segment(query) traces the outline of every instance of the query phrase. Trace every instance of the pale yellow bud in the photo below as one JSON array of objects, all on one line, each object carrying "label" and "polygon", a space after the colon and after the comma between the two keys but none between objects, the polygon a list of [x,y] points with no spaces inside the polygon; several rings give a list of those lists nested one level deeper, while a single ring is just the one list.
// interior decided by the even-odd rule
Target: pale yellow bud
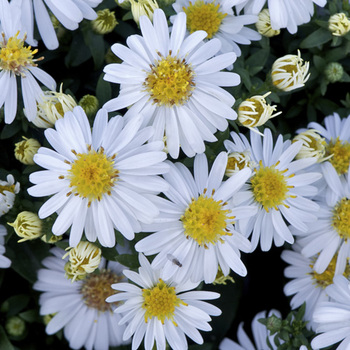
[{"label": "pale yellow bud", "polygon": [[333,36],[343,36],[350,31],[350,22],[347,16],[343,13],[339,13],[332,15],[329,19],[328,23],[328,27]]},{"label": "pale yellow bud", "polygon": [[139,20],[141,16],[146,15],[152,22],[153,20],[153,14],[154,10],[159,8],[159,6],[156,0],[142,0],[138,1],[132,0],[130,1],[131,5],[131,10],[134,20],[137,24],[139,24]]},{"label": "pale yellow bud", "polygon": [[255,25],[257,29],[260,34],[266,37],[271,37],[276,36],[280,34],[280,29],[276,30],[271,27],[271,23],[270,14],[268,9],[263,9],[259,14],[258,16],[258,20]]},{"label": "pale yellow bud", "polygon": [[101,261],[101,251],[98,247],[91,243],[86,241],[80,241],[76,247],[72,248],[68,248],[69,252],[62,258],[64,258],[69,254],[69,260],[65,267],[66,275],[69,278],[73,281],[83,279],[87,274],[91,273],[96,270],[99,266]]},{"label": "pale yellow bud", "polygon": [[118,23],[115,16],[115,12],[108,9],[103,9],[105,10],[101,10],[97,11],[97,18],[91,21],[92,27],[95,32],[102,35],[105,34],[112,32]]},{"label": "pale yellow bud", "polygon": [[59,119],[63,118],[64,114],[69,111],[72,111],[77,105],[73,97],[69,95],[62,92],[62,85],[61,83],[60,92],[50,91],[45,91],[42,100],[38,105],[38,110],[36,118],[32,121],[34,125],[40,128],[49,128],[54,126],[55,122]]},{"label": "pale yellow bud", "polygon": [[15,148],[14,152],[15,158],[25,165],[31,165],[35,164],[33,160],[34,155],[36,154],[38,150],[41,146],[39,142],[35,139],[31,138],[27,139],[27,138],[23,136],[24,140],[19,142],[15,144]]},{"label": "pale yellow bud", "polygon": [[304,86],[305,82],[309,79],[310,73],[308,73],[309,69],[309,62],[303,60],[300,55],[300,51],[298,49],[298,55],[286,55],[282,57],[277,59],[273,64],[272,69],[271,76],[273,84],[279,89],[285,91],[291,91],[298,88]]},{"label": "pale yellow bud", "polygon": [[1,216],[7,213],[13,206],[15,199],[15,195],[19,192],[20,188],[20,184],[15,182],[14,178],[10,173],[7,177],[7,181],[1,181],[0,179],[0,216]]},{"label": "pale yellow bud", "polygon": [[41,235],[41,240],[46,243],[53,244],[61,240],[62,240],[63,236],[62,235],[58,236],[54,235],[54,234],[48,239],[47,240],[47,236],[45,233],[42,237]]},{"label": "pale yellow bud", "polygon": [[300,133],[294,137],[293,142],[302,141],[302,146],[297,155],[296,154],[296,159],[299,159],[313,157],[317,159],[317,162],[322,162],[330,158],[331,156],[325,157],[326,151],[326,147],[327,145],[325,139],[321,137],[318,131],[314,129],[310,129]]},{"label": "pale yellow bud", "polygon": [[18,236],[22,238],[17,242],[23,242],[28,240],[32,240],[38,238],[42,236],[42,222],[39,218],[37,214],[27,211],[23,211],[18,214],[15,221],[12,223],[8,223],[8,225],[12,226],[15,232]]},{"label": "pale yellow bud", "polygon": [[249,151],[246,151],[242,152],[232,152],[228,154],[228,159],[225,174],[226,176],[230,177],[239,171],[243,169],[248,167],[248,168],[252,169],[256,166],[255,165],[254,161],[251,160]]},{"label": "pale yellow bud", "polygon": [[276,105],[272,106],[266,103],[265,97],[266,97],[272,92],[268,92],[262,96],[260,95],[253,96],[247,99],[240,104],[238,108],[238,120],[241,124],[249,129],[262,135],[256,128],[256,127],[264,125],[268,120],[282,113],[280,112],[274,113],[277,107]]}]

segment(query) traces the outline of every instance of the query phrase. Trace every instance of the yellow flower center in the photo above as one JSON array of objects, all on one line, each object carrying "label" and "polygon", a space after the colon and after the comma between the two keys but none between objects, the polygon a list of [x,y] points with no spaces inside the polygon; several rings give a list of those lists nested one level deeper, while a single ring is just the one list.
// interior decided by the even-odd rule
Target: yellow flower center
[{"label": "yellow flower center", "polygon": [[72,153],[76,154],[77,159],[71,164],[68,177],[70,181],[70,186],[73,190],[66,195],[73,193],[81,197],[89,199],[89,204],[94,200],[100,200],[104,194],[111,195],[111,190],[118,176],[119,171],[114,168],[114,163],[115,155],[109,157],[104,153],[104,149],[101,147],[97,152],[89,147],[89,153],[77,154],[73,149]]},{"label": "yellow flower center", "polygon": [[[278,68],[283,69],[284,73],[289,73],[289,77],[293,77],[298,75],[298,66],[295,64],[287,64]],[[281,79],[277,80],[273,80],[273,84],[276,86],[277,86],[283,82],[284,80],[285,79]],[[288,88],[294,85],[294,81],[292,79],[291,83],[285,88]],[[282,72],[279,71],[272,71],[272,75],[278,74]]]},{"label": "yellow flower center", "polygon": [[168,56],[164,57],[159,54],[161,58],[153,65],[145,80],[144,85],[154,102],[160,106],[164,105],[168,107],[175,105],[179,106],[185,104],[190,97],[195,86],[194,77],[194,73],[192,70],[190,65],[186,63],[185,59],[181,59],[172,56],[170,51]]},{"label": "yellow flower center", "polygon": [[218,31],[223,19],[228,15],[219,11],[220,4],[215,4],[215,1],[207,3],[202,0],[198,0],[193,3],[190,1],[188,7],[183,7],[183,11],[187,14],[187,27],[190,33],[192,33],[198,30],[203,30],[207,32],[208,38],[212,38]]},{"label": "yellow flower center", "polygon": [[[336,265],[338,254],[335,254],[329,264],[325,271],[323,273],[319,274],[314,271],[310,273],[313,279],[314,279],[318,286],[324,289],[325,288],[329,285],[333,284],[333,280],[335,272]],[[347,262],[345,270],[343,274],[346,278],[349,278],[350,274],[350,267],[348,263]],[[313,269],[314,264],[310,264],[310,267]]]},{"label": "yellow flower center", "polygon": [[31,50],[31,46],[25,47],[24,42],[25,38],[21,39],[17,38],[19,31],[18,31],[15,36],[11,37],[7,40],[5,39],[5,35],[6,34],[2,33],[3,38],[0,42],[0,68],[7,71],[12,71],[14,74],[19,75],[23,74],[23,68],[29,66],[37,66],[34,62],[38,60],[33,59],[34,54],[39,50]]},{"label": "yellow flower center", "polygon": [[82,285],[80,292],[81,293],[85,303],[88,307],[97,309],[99,311],[103,312],[108,311],[112,311],[112,305],[116,303],[111,303],[105,302],[106,298],[116,293],[115,289],[112,289],[111,285],[120,281],[122,278],[113,272],[108,270],[103,270],[98,274],[90,274],[83,280]]},{"label": "yellow flower center", "polygon": [[349,199],[344,197],[336,204],[333,210],[332,225],[339,235],[341,237],[346,240],[350,237],[350,201]]},{"label": "yellow flower center", "polygon": [[186,209],[184,214],[181,218],[183,225],[185,235],[195,240],[200,246],[204,246],[206,248],[209,243],[214,244],[218,241],[223,242],[221,237],[225,235],[232,235],[226,230],[227,224],[226,220],[232,221],[235,217],[232,215],[230,210],[222,208],[228,203],[222,203],[222,201],[216,201],[211,197],[206,197],[204,193],[196,199],[192,199],[191,203]]},{"label": "yellow flower center", "polygon": [[[292,186],[288,186],[286,177],[284,174],[288,169],[281,171],[275,168],[279,162],[272,166],[268,167],[262,166],[262,162],[260,160],[260,168],[256,171],[254,175],[251,179],[251,184],[254,197],[256,201],[262,205],[267,212],[268,212],[270,208],[274,208],[277,210],[279,205],[283,205],[289,207],[283,203],[287,198],[292,196],[288,195],[289,189],[294,187]],[[289,178],[295,176],[293,175],[288,176]]]},{"label": "yellow flower center", "polygon": [[331,140],[327,146],[326,151],[327,155],[333,155],[329,160],[336,170],[339,175],[345,174],[348,172],[348,168],[350,163],[350,143],[346,141],[340,141],[338,137],[335,141]]},{"label": "yellow flower center", "polygon": [[240,112],[248,112],[247,115],[249,115],[249,119],[240,122],[245,126],[249,126],[252,127],[256,125],[260,120],[261,117],[265,110],[264,105],[258,100],[253,98],[249,98],[245,101],[253,104],[253,106],[245,105],[241,104],[238,110]]},{"label": "yellow flower center", "polygon": [[161,279],[159,279],[159,283],[152,288],[148,289],[143,289],[142,292],[143,302],[142,306],[146,311],[144,315],[146,324],[150,318],[156,317],[164,324],[165,318],[169,319],[177,326],[173,319],[175,314],[175,308],[181,305],[181,304],[187,306],[181,299],[176,296],[175,287],[170,287]]},{"label": "yellow flower center", "polygon": [[15,184],[11,185],[0,185],[0,194],[4,195],[5,190],[6,191],[10,192],[15,193]]}]

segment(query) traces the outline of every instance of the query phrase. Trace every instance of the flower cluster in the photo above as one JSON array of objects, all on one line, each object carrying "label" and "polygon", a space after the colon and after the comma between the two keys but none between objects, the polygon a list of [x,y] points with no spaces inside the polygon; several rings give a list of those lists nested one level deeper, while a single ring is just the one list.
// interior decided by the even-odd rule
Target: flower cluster
[{"label": "flower cluster", "polygon": [[[214,349],[296,349],[349,349],[350,291],[350,94],[341,89],[349,80],[350,3],[339,0],[115,0],[0,0],[0,148],[3,154],[0,170],[0,343],[8,349],[63,348],[94,350],[134,349],[183,350],[201,345]],[[285,306],[262,304],[254,310],[255,296],[245,295],[268,286],[271,291],[280,287]],[[251,288],[256,267],[278,252],[272,270],[266,270],[258,288]],[[242,325],[252,320],[253,343]],[[13,276],[28,288],[12,286]],[[270,274],[276,287],[266,281]],[[284,276],[276,275],[280,266]]]}]

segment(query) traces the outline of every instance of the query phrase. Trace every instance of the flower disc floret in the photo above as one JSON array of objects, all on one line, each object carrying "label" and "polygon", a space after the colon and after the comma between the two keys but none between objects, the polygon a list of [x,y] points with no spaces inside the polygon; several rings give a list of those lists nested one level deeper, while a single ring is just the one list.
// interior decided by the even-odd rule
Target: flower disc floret
[{"label": "flower disc floret", "polygon": [[72,192],[81,197],[89,199],[89,203],[94,200],[100,200],[104,194],[111,195],[111,190],[118,176],[118,170],[114,168],[114,163],[115,155],[108,157],[104,152],[102,146],[97,152],[90,147],[89,153],[76,154],[77,159],[72,163],[68,177],[70,181],[70,187],[72,187]]},{"label": "flower disc floret", "polygon": [[339,235],[341,237],[345,240],[347,240],[350,236],[350,201],[348,198],[344,197],[336,204],[333,211],[332,224],[332,225]]},{"label": "flower disc floret", "polygon": [[[333,279],[335,275],[335,272],[338,254],[335,254],[324,272],[320,274],[313,270],[311,273],[312,278],[314,279],[316,284],[323,289],[332,284],[333,284]],[[347,264],[343,273],[343,277],[349,278],[350,274],[350,266]],[[314,264],[310,264],[310,267],[313,269]]]},{"label": "flower disc floret", "polygon": [[260,168],[256,171],[254,175],[251,179],[251,184],[254,197],[256,201],[262,205],[267,212],[272,208],[275,208],[277,211],[279,205],[283,205],[283,203],[288,197],[289,188],[286,177],[284,173],[288,170],[286,169],[282,171],[276,168],[277,164],[272,166],[266,167],[262,166],[262,162],[260,162]]},{"label": "flower disc floret", "polygon": [[175,308],[181,305],[188,305],[181,300],[181,299],[177,297],[175,287],[171,287],[166,284],[162,279],[159,279],[159,283],[152,288],[148,289],[143,289],[142,292],[143,302],[142,306],[146,311],[144,316],[146,324],[150,318],[156,317],[163,325],[166,318],[172,320],[175,325],[177,324],[173,320],[175,313]]},{"label": "flower disc floret", "polygon": [[187,14],[187,28],[191,34],[192,33],[198,30],[203,30],[207,32],[209,40],[217,33],[223,20],[228,14],[219,11],[220,5],[215,3],[215,1],[207,3],[202,0],[198,0],[193,3],[190,1],[188,7],[183,7],[183,11]]},{"label": "flower disc floret", "polygon": [[339,175],[342,175],[347,173],[350,162],[350,143],[346,141],[341,141],[338,137],[335,141],[331,140],[328,144],[326,148],[326,151],[327,155],[333,155],[329,160],[330,162],[336,170]]},{"label": "flower disc floret", "polygon": [[187,64],[185,59],[180,59],[175,56],[173,56],[172,56],[170,51],[167,57],[160,55],[160,59],[155,62],[147,76],[144,83],[144,87],[149,93],[153,102],[160,106],[164,105],[170,107],[174,105],[182,105],[187,102],[187,101],[192,94],[195,85],[194,78],[194,73],[191,68],[191,65]]},{"label": "flower disc floret", "polygon": [[112,311],[112,304],[106,302],[106,298],[116,293],[112,288],[111,285],[120,281],[121,279],[117,274],[112,271],[107,270],[103,270],[98,274],[90,274],[83,280],[81,289],[80,291],[84,300],[86,305],[91,308],[94,308],[101,312]]},{"label": "flower disc floret", "polygon": [[220,201],[215,201],[212,197],[208,197],[203,194],[196,199],[192,199],[192,201],[181,218],[183,225],[185,235],[193,239],[201,246],[207,247],[208,244],[214,244],[221,239],[221,236],[228,235],[232,235],[226,231],[227,219],[233,220],[234,216],[231,215],[231,211],[223,208],[226,203]]},{"label": "flower disc floret", "polygon": [[15,36],[11,37],[7,40],[5,39],[5,35],[6,34],[2,33],[3,38],[0,44],[0,68],[6,71],[11,71],[17,75],[24,75],[24,69],[28,66],[36,66],[35,62],[36,60],[32,57],[39,51],[36,49],[31,51],[31,46],[26,47],[24,44],[25,38],[21,39],[17,38],[19,34],[19,30]]}]

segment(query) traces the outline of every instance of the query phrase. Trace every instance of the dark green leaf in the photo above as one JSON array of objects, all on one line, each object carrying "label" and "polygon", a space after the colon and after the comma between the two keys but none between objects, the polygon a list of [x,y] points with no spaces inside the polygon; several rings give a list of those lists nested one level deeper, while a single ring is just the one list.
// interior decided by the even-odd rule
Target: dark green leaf
[{"label": "dark green leaf", "polygon": [[308,48],[312,48],[323,44],[326,43],[332,39],[332,34],[327,30],[323,28],[319,28],[319,29],[313,32],[308,36],[300,43],[300,47],[304,49]]},{"label": "dark green leaf", "polygon": [[14,348],[13,346],[8,339],[6,334],[5,331],[1,325],[0,326],[0,349],[3,350],[14,350]]}]

